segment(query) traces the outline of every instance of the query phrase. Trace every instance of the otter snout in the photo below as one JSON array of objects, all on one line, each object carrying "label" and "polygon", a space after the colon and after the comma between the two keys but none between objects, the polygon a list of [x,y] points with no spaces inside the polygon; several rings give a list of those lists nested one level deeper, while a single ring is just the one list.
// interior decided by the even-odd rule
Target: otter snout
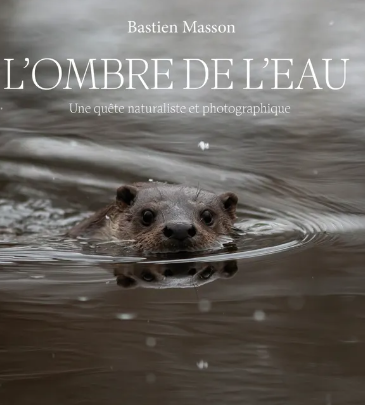
[{"label": "otter snout", "polygon": [[163,232],[164,236],[170,239],[174,239],[179,241],[183,241],[187,239],[192,238],[196,235],[197,231],[194,225],[190,223],[169,223],[164,226]]}]

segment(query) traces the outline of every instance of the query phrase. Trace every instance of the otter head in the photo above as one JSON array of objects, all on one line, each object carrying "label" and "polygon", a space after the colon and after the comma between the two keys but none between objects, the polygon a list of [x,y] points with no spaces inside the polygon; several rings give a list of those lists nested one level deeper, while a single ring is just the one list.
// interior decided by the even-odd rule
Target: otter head
[{"label": "otter head", "polygon": [[151,183],[145,187],[140,188],[127,185],[120,187],[117,191],[116,202],[121,214],[121,219],[118,224],[118,233],[125,239],[135,239],[137,249],[147,252],[164,252],[195,251],[211,249],[222,247],[222,243],[227,240],[227,236],[230,232],[235,219],[236,207],[238,199],[234,193],[226,193],[219,195],[194,188],[155,183]]}]

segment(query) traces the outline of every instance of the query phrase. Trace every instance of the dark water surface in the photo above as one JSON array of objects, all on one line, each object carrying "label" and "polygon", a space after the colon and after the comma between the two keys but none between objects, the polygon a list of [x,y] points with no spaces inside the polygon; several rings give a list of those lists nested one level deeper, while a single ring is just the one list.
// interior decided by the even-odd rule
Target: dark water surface
[{"label": "dark water surface", "polygon": [[[326,404],[365,404],[365,182],[365,127],[364,112],[365,52],[364,3],[360,1],[284,1],[208,2],[194,1],[173,4],[164,0],[152,2],[79,1],[9,0],[0,4],[0,58],[15,58],[14,83],[22,79],[28,83],[23,91],[0,92],[0,301],[0,405],[139,404]],[[178,59],[189,58],[294,58],[293,79],[300,77],[308,57],[320,66],[322,58],[350,58],[346,87],[338,92],[311,90],[312,82],[307,82],[304,91],[242,91],[240,86],[231,91],[184,91],[177,87],[173,92],[145,90],[107,92],[82,90],[41,92],[30,85],[22,68],[26,56],[34,62],[48,56],[64,62],[66,58],[77,58],[82,62],[90,58],[175,58],[175,79],[181,79],[184,71]],[[233,191],[239,196],[238,225],[241,235],[234,246],[204,254],[148,257],[131,253],[127,255],[120,245],[68,240],[61,235],[84,216],[108,202],[120,184],[151,179],[188,184],[218,191]],[[207,116],[145,115],[82,116],[68,112],[71,101],[90,105],[179,103],[183,105],[216,103],[238,105],[264,102],[292,106],[289,116],[236,116],[220,114]],[[149,35],[126,35],[126,21],[133,19],[145,23],[160,20],[169,24],[187,20],[236,24],[235,36]],[[253,80],[261,80],[261,61],[252,72]],[[0,65],[1,88],[5,88],[6,65]],[[241,71],[233,69],[233,79],[239,80]],[[53,70],[45,70],[43,78],[52,78]],[[336,70],[332,80],[340,80],[341,72]],[[209,148],[202,151],[199,142],[209,143]]]}]

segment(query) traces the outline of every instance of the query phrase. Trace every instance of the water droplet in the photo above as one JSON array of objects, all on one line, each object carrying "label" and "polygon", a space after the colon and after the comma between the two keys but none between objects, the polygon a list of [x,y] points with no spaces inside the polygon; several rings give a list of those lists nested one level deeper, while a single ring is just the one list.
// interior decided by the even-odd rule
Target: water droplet
[{"label": "water droplet", "polygon": [[208,367],[208,363],[203,360],[201,360],[197,363],[197,367],[202,370],[203,369],[207,369]]},{"label": "water droplet", "polygon": [[156,339],[152,337],[148,337],[146,340],[146,345],[149,347],[155,347],[156,345]]},{"label": "water droplet", "polygon": [[149,179],[149,182],[153,182],[153,179]]},{"label": "water droplet", "polygon": [[117,319],[122,320],[130,320],[136,318],[136,315],[131,313],[121,313],[116,315]]},{"label": "water droplet", "polygon": [[209,149],[209,143],[206,143],[202,141],[200,142],[199,142],[198,146],[201,150],[205,151],[203,150]]},{"label": "water droplet", "polygon": [[110,217],[107,215],[105,215],[105,218],[108,220],[110,220]]},{"label": "water droplet", "polygon": [[256,310],[253,315],[254,319],[255,320],[260,322],[265,320],[266,319],[266,315],[264,311],[260,310]]},{"label": "water droplet", "polygon": [[88,298],[84,296],[80,296],[79,298],[78,296],[78,300],[81,302],[85,302],[88,301]]},{"label": "water droplet", "polygon": [[200,312],[209,312],[211,309],[211,301],[210,301],[206,299],[201,299],[198,304],[198,305]]}]

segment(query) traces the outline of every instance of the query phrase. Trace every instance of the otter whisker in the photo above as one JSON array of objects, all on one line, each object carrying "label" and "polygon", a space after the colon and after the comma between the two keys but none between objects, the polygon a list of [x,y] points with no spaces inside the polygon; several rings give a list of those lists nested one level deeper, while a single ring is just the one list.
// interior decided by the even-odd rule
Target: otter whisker
[{"label": "otter whisker", "polygon": [[[163,196],[161,191],[158,186],[157,188],[156,186],[156,188],[160,195],[161,199],[162,200],[163,200]],[[164,214],[162,210],[161,209],[161,214],[164,222],[166,222]]]},{"label": "otter whisker", "polygon": [[156,189],[159,193],[162,200],[163,198],[163,196],[161,191],[158,186],[157,188],[156,186]]},{"label": "otter whisker", "polygon": [[198,189],[197,193],[195,197],[195,200],[196,202],[202,190],[199,185],[198,183]]}]

